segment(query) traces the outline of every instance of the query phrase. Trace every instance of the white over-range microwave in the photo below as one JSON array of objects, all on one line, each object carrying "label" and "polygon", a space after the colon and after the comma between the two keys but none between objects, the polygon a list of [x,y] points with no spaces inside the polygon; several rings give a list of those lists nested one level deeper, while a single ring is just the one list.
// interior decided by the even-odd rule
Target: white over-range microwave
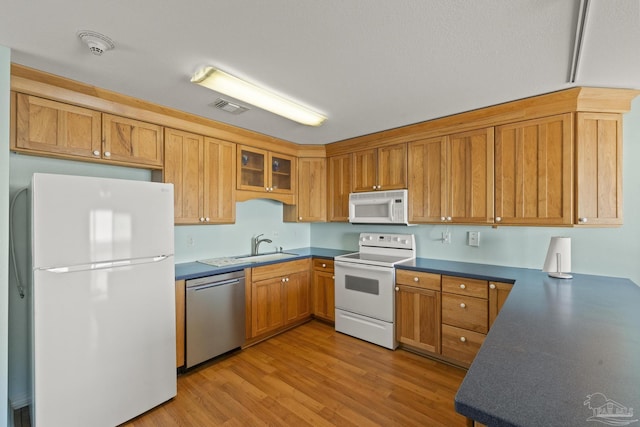
[{"label": "white over-range microwave", "polygon": [[401,224],[408,225],[408,190],[403,189],[401,190],[379,191],[370,192],[350,193],[349,198],[349,222],[353,223],[370,224]]}]

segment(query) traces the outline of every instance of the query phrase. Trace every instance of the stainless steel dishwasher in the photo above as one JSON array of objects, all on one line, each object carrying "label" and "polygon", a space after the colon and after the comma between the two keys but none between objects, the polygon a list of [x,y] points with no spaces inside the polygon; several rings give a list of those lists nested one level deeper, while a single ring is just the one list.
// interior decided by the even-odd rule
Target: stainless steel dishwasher
[{"label": "stainless steel dishwasher", "polygon": [[185,333],[186,349],[186,369],[239,347],[244,343],[245,329],[245,279],[243,270],[234,272],[205,277],[186,281],[186,329]]}]

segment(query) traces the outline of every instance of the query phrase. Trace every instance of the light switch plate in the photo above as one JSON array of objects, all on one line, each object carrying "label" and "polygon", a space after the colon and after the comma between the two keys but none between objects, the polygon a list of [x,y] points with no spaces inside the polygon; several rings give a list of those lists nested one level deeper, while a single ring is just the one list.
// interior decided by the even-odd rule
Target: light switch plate
[{"label": "light switch plate", "polygon": [[476,231],[469,231],[468,234],[468,245],[470,246],[479,247],[480,245],[480,232]]}]

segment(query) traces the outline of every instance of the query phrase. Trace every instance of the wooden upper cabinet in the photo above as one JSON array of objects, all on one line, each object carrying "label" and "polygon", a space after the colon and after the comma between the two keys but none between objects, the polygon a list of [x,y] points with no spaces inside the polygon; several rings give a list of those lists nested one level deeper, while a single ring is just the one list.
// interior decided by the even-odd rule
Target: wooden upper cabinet
[{"label": "wooden upper cabinet", "polygon": [[92,110],[58,102],[18,93],[16,97],[16,112],[17,120],[16,129],[15,148],[31,150],[43,153],[57,154],[90,158],[101,158],[101,113]]},{"label": "wooden upper cabinet", "polygon": [[410,223],[421,223],[440,222],[447,215],[447,153],[448,137],[441,137],[412,142],[408,144],[408,192],[409,204],[408,211]]},{"label": "wooden upper cabinet", "polygon": [[166,128],[165,133],[165,149],[166,157],[163,180],[174,184],[174,206],[175,224],[234,223],[235,217],[235,144],[182,131]]},{"label": "wooden upper cabinet", "polygon": [[174,184],[174,215],[176,224],[193,224],[203,222],[204,217],[203,192],[204,173],[203,168],[204,155],[203,146],[203,136],[177,130],[165,128],[165,162],[163,174],[163,182]]},{"label": "wooden upper cabinet", "polygon": [[248,200],[254,198],[269,198],[289,204],[293,204],[297,175],[296,157],[247,146],[237,145],[237,189],[243,192],[236,195],[239,201]]},{"label": "wooden upper cabinet", "polygon": [[619,225],[623,223],[622,204],[622,119],[620,114],[590,113],[578,113],[576,127],[577,131],[576,146],[576,211],[575,224],[584,225]]},{"label": "wooden upper cabinet", "polygon": [[479,130],[413,142],[409,144],[408,166],[409,172],[409,222],[488,223],[493,221],[493,127]]},{"label": "wooden upper cabinet", "polygon": [[203,196],[204,216],[210,219],[206,222],[217,223],[234,223],[236,208],[236,144],[205,136],[204,141],[204,149],[203,176],[204,180],[203,189]]},{"label": "wooden upper cabinet", "polygon": [[295,205],[283,205],[283,213],[284,221],[291,222],[322,222],[326,221],[327,215],[327,200],[326,196],[327,176],[327,170],[326,166],[327,162],[325,158],[298,158],[298,173],[297,200]]},{"label": "wooden upper cabinet", "polygon": [[494,156],[494,128],[488,128],[449,136],[449,172],[448,193],[449,193],[447,221],[462,223],[484,223],[493,222]]},{"label": "wooden upper cabinet", "polygon": [[558,115],[496,127],[495,166],[495,223],[500,224],[547,225],[571,225],[573,220],[572,212],[573,128],[572,113]]},{"label": "wooden upper cabinet", "polygon": [[327,194],[328,216],[328,221],[335,222],[348,222],[349,212],[349,194],[352,188],[352,175],[351,171],[352,161],[352,154],[333,156],[328,158],[328,174],[327,183],[328,189]]},{"label": "wooden upper cabinet", "polygon": [[163,134],[161,126],[127,118],[107,114],[103,114],[102,122],[103,132],[103,157],[115,161],[151,166],[162,168],[163,162]]},{"label": "wooden upper cabinet", "polygon": [[375,149],[363,150],[354,152],[352,156],[353,191],[358,192],[399,189],[407,188],[407,145],[404,143],[387,146]]}]

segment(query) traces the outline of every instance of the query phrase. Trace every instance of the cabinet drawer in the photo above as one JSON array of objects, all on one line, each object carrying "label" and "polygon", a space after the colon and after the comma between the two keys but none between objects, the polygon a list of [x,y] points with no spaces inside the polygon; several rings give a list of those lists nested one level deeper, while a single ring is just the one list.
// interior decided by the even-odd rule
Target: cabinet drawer
[{"label": "cabinet drawer", "polygon": [[396,282],[397,284],[433,290],[440,291],[441,276],[438,274],[427,273],[407,270],[396,270]]},{"label": "cabinet drawer", "polygon": [[303,260],[289,261],[252,268],[252,280],[255,281],[293,274],[294,273],[302,271],[309,271],[310,265],[310,259],[301,259]]},{"label": "cabinet drawer", "polygon": [[442,295],[442,322],[448,325],[455,326],[477,332],[484,333],[488,332],[488,301],[483,299],[444,293]]},{"label": "cabinet drawer", "polygon": [[475,297],[480,298],[488,298],[488,282],[483,280],[472,279],[450,276],[442,276],[442,292],[454,293],[455,294]]},{"label": "cabinet drawer", "polygon": [[442,355],[459,361],[464,363],[470,365],[482,344],[486,335],[447,325],[442,325]]},{"label": "cabinet drawer", "polygon": [[315,258],[313,260],[313,266],[314,270],[333,272],[334,268],[334,262],[335,261],[327,259]]}]

